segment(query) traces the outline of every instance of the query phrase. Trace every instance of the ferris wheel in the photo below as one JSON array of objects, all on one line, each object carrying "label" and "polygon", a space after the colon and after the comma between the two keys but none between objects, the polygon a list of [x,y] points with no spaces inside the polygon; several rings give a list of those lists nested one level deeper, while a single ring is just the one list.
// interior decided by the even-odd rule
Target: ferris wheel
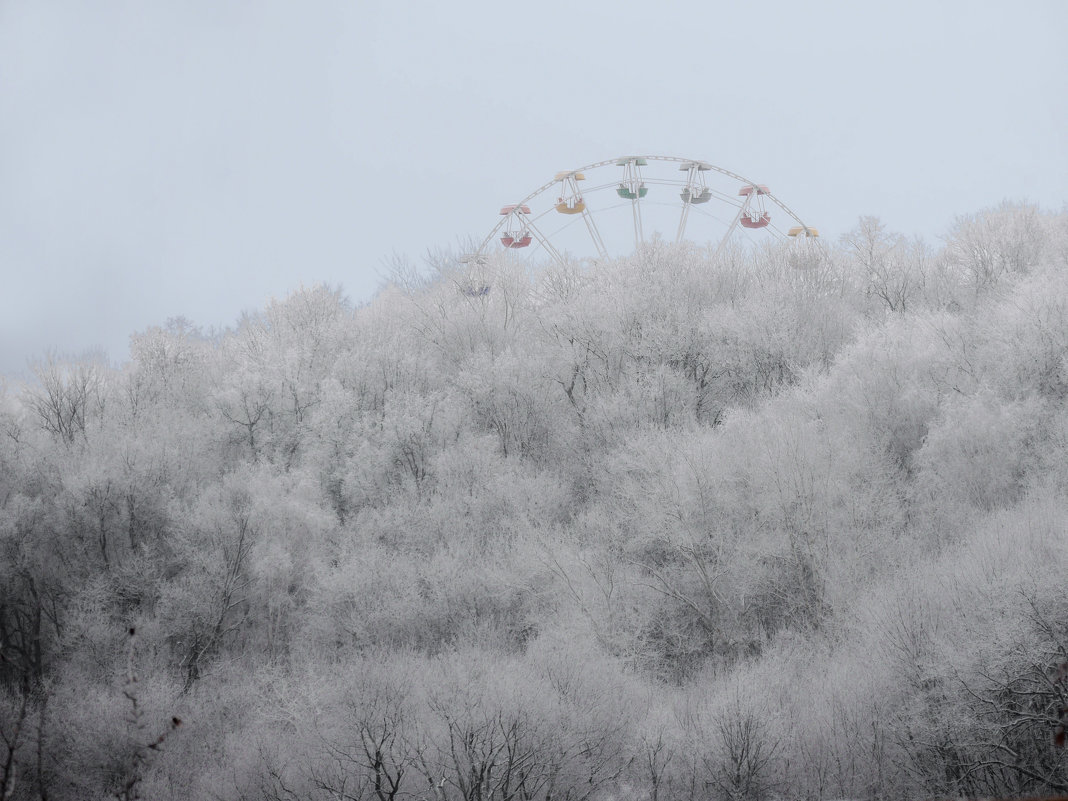
[{"label": "ferris wheel", "polygon": [[[609,159],[559,173],[516,203],[501,207],[496,224],[464,262],[483,264],[494,252],[507,251],[533,260],[602,259],[631,252],[655,237],[680,242],[686,239],[711,245],[717,254],[732,241],[752,243],[776,238],[812,247],[819,231],[803,222],[769,187],[705,161],[679,157],[645,155]],[[489,288],[481,285],[471,290],[485,295]]]}]

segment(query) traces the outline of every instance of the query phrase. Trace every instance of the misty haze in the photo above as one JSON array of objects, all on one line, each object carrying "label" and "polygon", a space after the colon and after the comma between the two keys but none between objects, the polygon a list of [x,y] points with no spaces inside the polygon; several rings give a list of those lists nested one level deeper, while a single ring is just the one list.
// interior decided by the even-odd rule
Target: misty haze
[{"label": "misty haze", "polygon": [[0,801],[207,800],[240,801],[813,801],[1048,797],[1068,794],[1068,111],[1068,4],[1025,0],[1005,9],[905,1],[891,8],[683,3],[644,8],[550,0],[533,7],[370,2],[50,5],[14,0],[0,10]]}]

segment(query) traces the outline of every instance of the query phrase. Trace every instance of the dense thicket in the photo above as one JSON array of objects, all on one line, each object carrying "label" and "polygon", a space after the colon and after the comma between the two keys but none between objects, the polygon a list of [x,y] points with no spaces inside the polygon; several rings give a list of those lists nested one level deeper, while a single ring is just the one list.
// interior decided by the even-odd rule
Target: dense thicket
[{"label": "dense thicket", "polygon": [[470,276],[448,268],[384,288],[371,304],[353,309],[330,288],[302,289],[212,338],[181,320],[133,336],[129,364],[43,359],[32,383],[0,398],[0,798],[166,798],[483,801],[913,798],[1068,792],[1068,756],[1054,744],[1068,686],[1068,216],[1009,204],[960,220],[939,250],[888,232],[870,217],[828,252],[791,248],[713,257],[696,247],[656,244],[627,259],[526,273],[505,261],[484,267],[489,294],[463,293]]}]

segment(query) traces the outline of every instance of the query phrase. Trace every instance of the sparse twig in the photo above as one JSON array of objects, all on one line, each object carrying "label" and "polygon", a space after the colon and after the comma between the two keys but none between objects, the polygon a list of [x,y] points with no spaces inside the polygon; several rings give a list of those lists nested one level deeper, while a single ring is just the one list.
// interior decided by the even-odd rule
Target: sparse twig
[{"label": "sparse twig", "polygon": [[139,786],[149,759],[149,752],[159,752],[170,733],[178,728],[182,722],[179,717],[172,717],[167,728],[152,740],[146,742],[144,733],[145,727],[137,693],[138,678],[134,664],[135,656],[136,628],[131,626],[128,633],[128,644],[126,678],[123,694],[130,704],[126,719],[128,730],[132,733],[133,747],[127,777],[121,789],[116,795],[119,801],[135,801],[140,798]]}]

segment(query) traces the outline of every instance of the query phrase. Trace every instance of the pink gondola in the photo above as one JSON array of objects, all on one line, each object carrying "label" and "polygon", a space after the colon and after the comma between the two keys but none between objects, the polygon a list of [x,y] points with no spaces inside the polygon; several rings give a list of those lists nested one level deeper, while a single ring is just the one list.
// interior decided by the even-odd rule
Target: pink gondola
[{"label": "pink gondola", "polygon": [[526,247],[530,245],[532,241],[532,237],[529,235],[525,235],[518,239],[511,235],[505,234],[500,240],[505,247],[516,249]]},{"label": "pink gondola", "polygon": [[[516,249],[526,247],[530,245],[532,241],[531,237],[526,231],[525,226],[520,231],[507,231],[502,235],[500,240],[505,247]],[[530,207],[526,205],[511,204],[501,208],[500,213],[502,216],[517,215],[530,215]]]},{"label": "pink gondola", "polygon": [[754,220],[750,215],[743,215],[739,221],[742,227],[749,229],[757,229],[765,227],[770,224],[770,215],[766,212]]},{"label": "pink gondola", "polygon": [[[740,219],[741,226],[748,229],[758,229],[766,227],[770,222],[770,215],[763,208],[763,200],[757,200],[755,208],[747,210]],[[747,197],[754,196],[759,197],[766,194],[770,194],[769,188],[765,185],[746,185],[739,189],[738,195]]]}]

